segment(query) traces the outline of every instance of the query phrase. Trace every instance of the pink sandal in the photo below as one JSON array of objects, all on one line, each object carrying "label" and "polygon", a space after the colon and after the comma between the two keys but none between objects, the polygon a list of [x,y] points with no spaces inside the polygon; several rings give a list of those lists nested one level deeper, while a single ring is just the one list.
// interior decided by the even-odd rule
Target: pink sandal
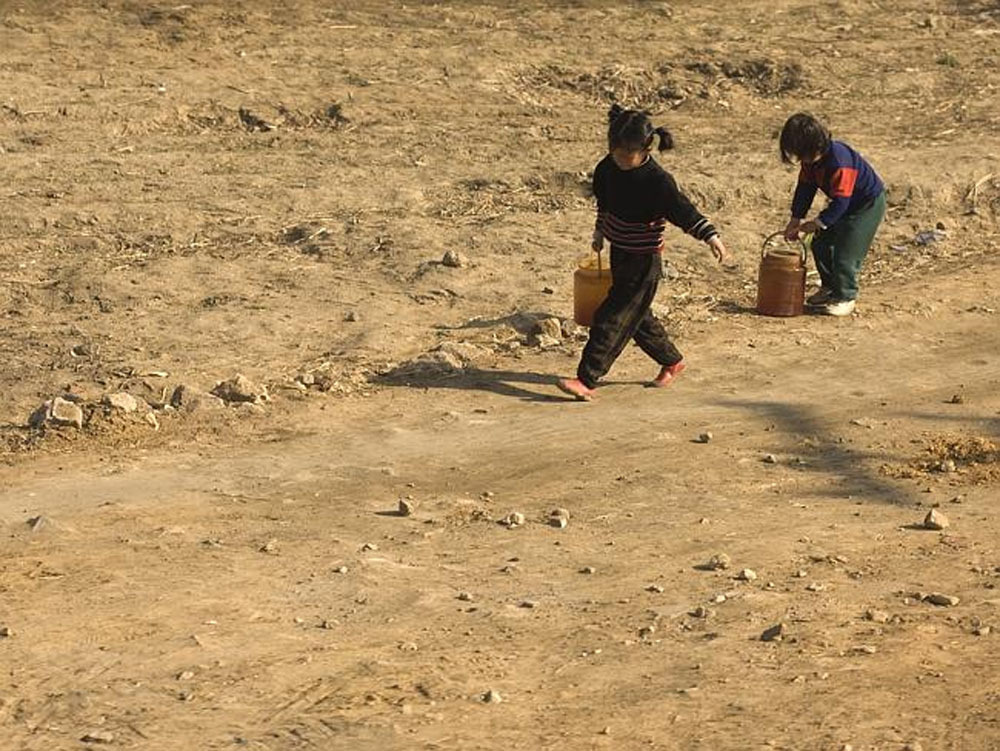
[{"label": "pink sandal", "polygon": [[683,361],[680,361],[670,366],[663,366],[659,374],[653,380],[651,384],[656,387],[666,387],[687,367]]}]

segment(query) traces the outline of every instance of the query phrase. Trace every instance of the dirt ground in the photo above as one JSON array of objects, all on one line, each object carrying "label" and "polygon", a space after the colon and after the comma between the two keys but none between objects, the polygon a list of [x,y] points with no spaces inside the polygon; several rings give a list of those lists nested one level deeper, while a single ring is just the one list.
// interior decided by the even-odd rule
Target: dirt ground
[{"label": "dirt ground", "polygon": [[[995,512],[1000,474],[1000,4],[992,0],[467,3],[39,2],[0,3],[0,527],[0,746],[4,749],[555,749],[980,751],[1000,749],[1000,516]],[[602,154],[605,110],[613,100],[648,108],[674,132],[677,148],[661,160],[722,231],[740,266],[718,269],[705,248],[676,231],[667,236],[668,279],[655,304],[690,363],[682,379],[665,391],[643,388],[656,367],[633,347],[619,361],[593,404],[571,403],[553,385],[574,370],[585,333],[572,326],[572,272],[593,228],[589,173]],[[777,159],[776,133],[787,115],[810,109],[871,159],[889,186],[889,214],[866,265],[858,312],[849,318],[762,318],[753,312],[760,241],[784,223],[796,174]],[[60,395],[79,408],[82,427],[29,426],[38,405]],[[206,393],[239,373],[250,386],[222,400]],[[142,400],[134,413],[103,402],[124,392]],[[923,525],[930,510],[947,517],[936,531]]]}]

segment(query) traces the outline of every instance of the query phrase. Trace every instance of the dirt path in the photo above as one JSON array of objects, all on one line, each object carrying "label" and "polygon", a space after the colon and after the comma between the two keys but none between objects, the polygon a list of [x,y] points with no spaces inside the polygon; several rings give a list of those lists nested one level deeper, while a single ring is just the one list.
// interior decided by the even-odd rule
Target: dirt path
[{"label": "dirt path", "polygon": [[[546,374],[572,365],[541,356],[510,372],[480,372],[430,390],[390,388],[341,412],[316,407],[257,443],[239,448],[33,463],[27,473],[4,472],[0,513],[8,532],[2,575],[3,622],[14,634],[0,643],[4,668],[0,720],[12,749],[76,748],[87,733],[123,748],[393,749],[598,748],[719,749],[904,749],[998,749],[995,634],[975,635],[997,621],[996,464],[896,478],[942,436],[997,438],[1000,433],[1000,332],[989,312],[963,312],[974,303],[995,307],[978,272],[952,278],[953,299],[931,316],[873,314],[846,321],[809,318],[772,322],[750,337],[734,318],[712,328],[688,351],[693,365],[674,389],[655,393],[638,385],[650,365],[630,351],[595,404],[565,403]],[[953,523],[944,533],[907,528],[938,503]],[[941,608],[915,599],[917,592],[955,594],[960,604]],[[732,557],[727,571],[697,569],[717,552]],[[782,621],[788,630],[781,642],[761,642],[762,631]],[[545,523],[557,506],[572,514],[565,530]],[[392,513],[403,496],[412,496],[417,511],[406,519]],[[525,514],[526,524],[510,530],[497,522],[513,510]],[[46,520],[34,533],[24,521],[40,513]],[[734,579],[744,567],[757,573],[753,582]],[[715,437],[706,445],[691,440],[706,429]],[[481,700],[492,689],[500,704]]]}]

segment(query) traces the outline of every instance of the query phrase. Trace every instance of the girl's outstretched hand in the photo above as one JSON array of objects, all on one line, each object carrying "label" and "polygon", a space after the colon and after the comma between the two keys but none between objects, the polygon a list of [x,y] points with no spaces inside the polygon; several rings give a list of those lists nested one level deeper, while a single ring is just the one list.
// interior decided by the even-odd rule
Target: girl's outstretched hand
[{"label": "girl's outstretched hand", "polygon": [[708,244],[711,251],[717,262],[724,266],[729,266],[733,265],[733,260],[721,238],[717,235],[709,240]]},{"label": "girl's outstretched hand", "polygon": [[801,219],[793,217],[788,223],[784,231],[784,237],[787,241],[792,242],[798,239],[801,228]]}]

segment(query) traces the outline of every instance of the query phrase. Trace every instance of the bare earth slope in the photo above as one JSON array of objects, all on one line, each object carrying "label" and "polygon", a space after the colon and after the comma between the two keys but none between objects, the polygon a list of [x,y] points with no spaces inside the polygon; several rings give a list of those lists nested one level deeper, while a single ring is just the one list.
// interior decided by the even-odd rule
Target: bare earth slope
[{"label": "bare earth slope", "polygon": [[[819,3],[744,3],[244,4],[45,3],[0,4],[0,158],[5,168],[0,227],[0,526],[0,746],[26,751],[105,746],[141,749],[836,749],[1000,749],[997,638],[999,596],[1000,368],[997,211],[1000,207],[997,76],[1000,11],[994,2]],[[570,316],[572,266],[590,234],[588,171],[600,156],[604,110],[613,99],[649,107],[678,137],[666,166],[720,226],[742,265],[735,272],[712,268],[707,251],[677,233],[669,241],[670,278],[657,303],[691,365],[666,392],[643,387],[654,368],[638,350],[626,351],[594,404],[570,403],[554,387],[554,376],[573,372],[581,343],[573,330],[539,348],[535,321]],[[810,108],[873,160],[890,187],[890,214],[868,262],[858,314],[848,319],[763,319],[752,312],[759,241],[783,222],[795,174],[778,163],[774,136],[786,115]],[[206,390],[239,371],[269,388],[272,399],[254,407],[168,409],[175,386]],[[42,400],[66,392],[81,401],[84,429],[28,429],[27,417]],[[144,398],[156,419],[105,409],[101,396],[123,390]],[[921,526],[932,507],[950,522],[937,532]],[[439,262],[449,249],[467,258],[459,268]],[[555,508],[569,511],[565,529],[549,523]],[[704,565],[724,553],[728,568]]]}]

